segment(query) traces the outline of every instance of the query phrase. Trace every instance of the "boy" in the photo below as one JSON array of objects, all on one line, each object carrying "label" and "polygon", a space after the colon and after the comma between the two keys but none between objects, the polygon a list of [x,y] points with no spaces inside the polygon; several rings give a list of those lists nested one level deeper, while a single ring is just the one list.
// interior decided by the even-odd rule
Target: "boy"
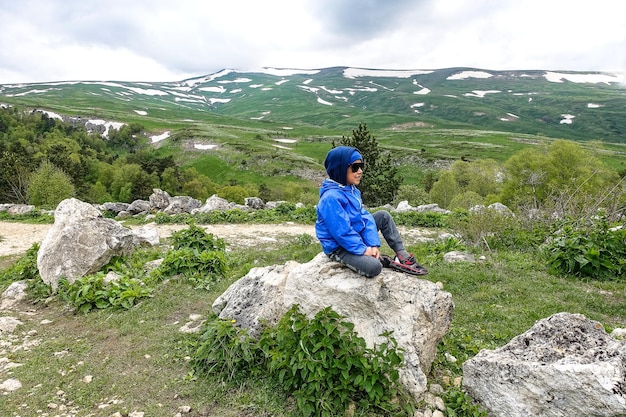
[{"label": "boy", "polygon": [[[384,209],[371,214],[363,207],[360,192],[356,186],[360,183],[365,167],[363,159],[357,149],[341,145],[328,152],[324,164],[329,177],[322,184],[320,190],[320,199],[317,205],[316,235],[329,258],[345,265],[356,272],[369,278],[379,275],[384,266],[415,275],[424,275],[429,272],[417,262],[413,256],[407,252],[391,215]],[[382,233],[386,241],[396,254],[394,259],[380,253],[379,249],[381,244],[378,231]]]}]

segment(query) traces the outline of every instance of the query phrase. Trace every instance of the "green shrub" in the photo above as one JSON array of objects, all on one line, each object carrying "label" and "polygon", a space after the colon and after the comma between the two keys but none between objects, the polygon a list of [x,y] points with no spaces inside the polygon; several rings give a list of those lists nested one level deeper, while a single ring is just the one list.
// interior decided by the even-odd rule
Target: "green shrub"
[{"label": "green shrub", "polygon": [[26,252],[26,253],[7,269],[0,271],[0,293],[4,291],[11,283],[18,281],[25,280],[30,281],[41,280],[37,266],[37,255],[39,248],[39,243],[34,243]]},{"label": "green shrub", "polygon": [[401,185],[395,198],[394,199],[393,203],[396,207],[401,201],[407,201],[411,206],[415,207],[426,204],[430,203],[429,194],[423,189],[425,188],[412,184],[408,184],[404,185]]},{"label": "green shrub", "polygon": [[152,277],[157,280],[176,275],[182,275],[192,282],[196,288],[209,289],[217,282],[224,277],[227,269],[225,254],[225,242],[192,223],[188,228],[172,233],[173,250],[167,252],[160,266],[153,272]]},{"label": "green shrub", "polygon": [[469,212],[464,210],[456,210],[449,220],[449,226],[468,246],[492,250],[509,246],[512,243],[506,241],[506,237],[513,238],[516,233],[520,230],[519,222],[512,214],[499,212],[495,209],[485,208],[484,209]]},{"label": "green shrub", "polygon": [[578,221],[565,224],[543,247],[543,251],[547,258],[548,264],[552,273],[570,274],[581,277],[587,277],[597,279],[613,279],[622,276],[626,267],[626,230],[622,227],[611,227],[605,215],[599,215],[582,224]]},{"label": "green shrub", "polygon": [[188,228],[172,233],[171,237],[174,249],[176,250],[185,249],[194,249],[198,251],[225,251],[225,244],[224,240],[206,232],[203,228],[197,226],[193,223],[190,223]]},{"label": "green shrub", "polygon": [[401,403],[395,402],[401,393],[398,370],[405,358],[390,333],[383,334],[387,341],[375,348],[366,347],[365,341],[354,333],[354,324],[343,321],[341,316],[329,308],[320,311],[310,321],[295,305],[285,315],[274,329],[270,329],[263,334],[260,343],[269,360],[268,369],[294,397],[302,415],[331,416],[345,414],[347,408],[352,404],[360,410],[375,410],[387,412],[401,412]]},{"label": "green shrub", "polygon": [[276,326],[266,327],[258,340],[251,338],[246,331],[236,328],[234,321],[214,321],[208,324],[200,338],[193,362],[195,371],[206,374],[219,374],[230,380],[238,378],[268,375],[276,379],[279,385],[295,398],[301,416],[330,416],[345,415],[350,407],[363,413],[372,412],[386,415],[411,416],[413,412],[412,404],[400,386],[398,369],[404,363],[404,357],[390,333],[382,334],[386,341],[375,348],[368,348],[364,340],[356,335],[353,323],[344,322],[341,316],[328,307],[309,319],[302,314],[296,304],[287,312]]},{"label": "green shrub", "polygon": [[468,394],[461,389],[456,388],[446,391],[442,397],[446,407],[446,417],[486,417],[488,413],[479,406]]},{"label": "green shrub", "polygon": [[423,212],[409,211],[411,212],[397,213],[391,213],[397,225],[431,228],[439,228],[446,227],[447,225],[448,214],[435,212]]},{"label": "green shrub", "polygon": [[192,364],[194,370],[207,375],[216,375],[221,376],[230,381],[243,377],[249,377],[261,371],[263,362],[262,352],[259,348],[258,341],[249,336],[248,332],[236,326],[235,321],[214,319],[206,324],[198,341]]},{"label": "green shrub", "polygon": [[119,308],[124,309],[129,309],[135,305],[140,299],[152,296],[152,288],[148,287],[140,280],[136,278],[130,278],[123,276],[116,280],[106,283],[104,280],[105,272],[79,278],[71,284],[65,278],[60,280],[57,291],[60,298],[72,305],[81,313],[86,313],[93,309]]}]

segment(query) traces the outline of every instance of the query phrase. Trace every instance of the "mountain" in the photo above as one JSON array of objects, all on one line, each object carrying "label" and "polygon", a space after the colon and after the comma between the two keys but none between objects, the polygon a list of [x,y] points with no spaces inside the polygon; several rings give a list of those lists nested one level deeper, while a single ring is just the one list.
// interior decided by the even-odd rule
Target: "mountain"
[{"label": "mountain", "polygon": [[348,132],[356,126],[354,120],[366,122],[372,129],[395,128],[458,128],[521,133],[584,141],[626,142],[626,87],[620,74],[538,70],[528,71],[497,71],[469,68],[452,68],[433,70],[387,70],[334,67],[311,70],[265,68],[249,71],[223,70],[216,73],[175,82],[150,82],[78,81],[0,85],[0,103],[19,104],[71,114],[89,115],[114,114],[124,122],[124,113],[129,117],[154,116],[185,122],[220,116],[240,120],[316,126]]}]

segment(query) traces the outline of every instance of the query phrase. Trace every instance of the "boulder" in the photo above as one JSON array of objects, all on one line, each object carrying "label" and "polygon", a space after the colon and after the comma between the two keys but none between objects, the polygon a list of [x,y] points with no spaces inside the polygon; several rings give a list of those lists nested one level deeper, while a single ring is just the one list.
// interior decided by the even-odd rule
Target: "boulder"
[{"label": "boulder", "polygon": [[401,382],[416,399],[420,399],[426,391],[427,381],[426,376],[436,356],[437,345],[449,329],[454,308],[451,294],[442,290],[441,285],[386,269],[378,276],[372,279],[365,278],[320,253],[310,262],[302,264],[292,261],[285,264],[253,269],[245,276],[230,286],[213,304],[213,310],[221,319],[236,320],[237,325],[250,330],[250,335],[257,336],[264,324],[276,324],[292,305],[298,304],[302,313],[312,316],[328,306],[355,325],[355,331],[372,347],[384,341],[382,332],[391,331],[399,346],[405,350],[405,366],[400,370]]},{"label": "boulder", "polygon": [[177,196],[169,198],[169,204],[163,211],[164,213],[172,215],[175,214],[188,213],[192,213],[195,209],[199,209],[202,205],[201,201],[191,197],[187,196]]},{"label": "boulder", "polygon": [[221,210],[227,210],[231,208],[230,204],[227,200],[220,197],[215,194],[206,200],[205,204],[199,208],[193,211],[193,213],[202,213]]},{"label": "boulder", "polygon": [[490,416],[499,417],[537,416],[550,417],[583,416],[616,416],[626,414],[626,342],[614,339],[606,333],[602,325],[579,314],[559,313],[537,322],[529,331],[514,338],[506,346],[493,350],[483,350],[463,364],[463,385],[466,391],[486,408]]},{"label": "boulder", "polygon": [[170,196],[167,192],[160,189],[153,189],[153,194],[150,195],[149,200],[150,205],[154,208],[158,210],[162,210],[168,207],[170,203]]},{"label": "boulder", "polygon": [[244,205],[248,207],[257,210],[261,210],[265,208],[265,204],[261,198],[257,197],[248,197],[244,199]]},{"label": "boulder", "polygon": [[14,317],[10,316],[0,316],[0,335],[5,334],[13,333],[19,325],[24,324],[20,320]]},{"label": "boulder", "polygon": [[152,207],[151,206],[149,201],[139,199],[134,201],[128,206],[127,211],[134,215],[137,214],[143,214],[148,213],[150,212]]},{"label": "boulder", "polygon": [[35,210],[35,206],[33,205],[20,204],[17,204],[13,205],[7,209],[8,214],[12,215],[16,215],[27,214],[32,212]]},{"label": "boulder", "polygon": [[102,204],[95,207],[101,211],[108,211],[116,214],[117,215],[121,212],[125,212],[129,209],[127,208],[131,205],[129,203],[115,202],[106,202]]},{"label": "boulder", "polygon": [[114,256],[128,254],[138,245],[146,244],[151,245],[154,241],[154,235],[143,230],[138,234],[123,226],[115,220],[104,218],[100,212],[93,206],[73,198],[64,200],[58,205],[55,211],[55,222],[42,242],[37,257],[37,264],[39,272],[44,282],[52,286],[53,290],[57,289],[58,280],[62,277],[67,278],[70,283],[83,276],[97,272],[104,265]]}]

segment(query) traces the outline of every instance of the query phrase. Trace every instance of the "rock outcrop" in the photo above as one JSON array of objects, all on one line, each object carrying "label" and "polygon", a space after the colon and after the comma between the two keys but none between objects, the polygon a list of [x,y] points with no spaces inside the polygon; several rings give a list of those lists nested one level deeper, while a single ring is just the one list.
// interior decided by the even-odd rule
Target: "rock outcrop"
[{"label": "rock outcrop", "polygon": [[405,365],[401,372],[401,382],[417,400],[426,392],[427,383],[426,376],[435,358],[437,345],[449,329],[452,317],[453,305],[451,294],[442,290],[441,285],[386,269],[378,276],[372,279],[362,277],[321,253],[305,265],[292,261],[285,264],[253,269],[245,276],[229,287],[213,304],[213,311],[223,319],[234,319],[238,325],[249,330],[252,335],[258,335],[264,323],[275,324],[293,304],[298,304],[301,311],[311,316],[326,307],[330,307],[355,325],[354,331],[371,347],[385,340],[380,336],[383,332],[391,331],[399,346],[405,350]]},{"label": "rock outcrop", "polygon": [[83,276],[97,272],[104,265],[114,256],[128,254],[137,246],[142,244],[155,245],[159,243],[158,234],[154,226],[148,226],[134,231],[123,226],[115,220],[104,218],[100,212],[92,205],[73,198],[62,201],[57,207],[54,214],[55,222],[42,242],[37,257],[37,264],[39,272],[44,282],[50,285],[55,291],[59,280],[63,277],[67,278],[70,283]]},{"label": "rock outcrop", "polygon": [[528,331],[512,339],[507,345],[495,350],[484,350],[463,364],[463,385],[466,391],[489,411],[489,416],[500,417],[517,417],[540,416],[544,417],[601,416],[606,417],[626,414],[626,342],[614,339],[605,332],[602,325],[579,314],[560,313],[539,321]]}]

